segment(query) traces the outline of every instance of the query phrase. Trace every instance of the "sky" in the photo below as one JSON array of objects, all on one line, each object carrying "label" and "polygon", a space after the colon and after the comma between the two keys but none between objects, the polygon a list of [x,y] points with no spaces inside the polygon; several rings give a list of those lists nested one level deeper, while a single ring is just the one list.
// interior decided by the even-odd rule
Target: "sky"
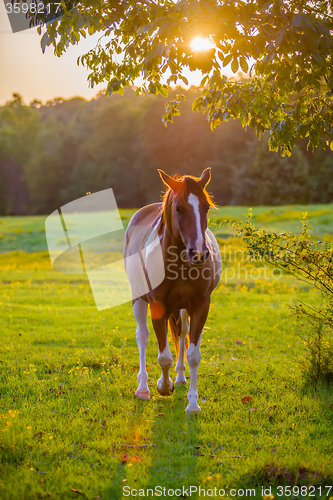
[{"label": "sky", "polygon": [[[82,37],[78,45],[70,45],[66,52],[60,58],[54,55],[52,47],[47,47],[43,55],[40,45],[40,36],[35,28],[12,34],[4,3],[0,1],[0,105],[4,104],[11,99],[13,93],[19,93],[23,98],[24,102],[28,104],[35,99],[45,102],[57,97],[68,98],[80,96],[90,100],[101,90],[106,87],[106,83],[95,86],[93,90],[88,87],[87,77],[88,71],[81,65],[77,67],[77,58],[94,47],[101,33],[97,33],[84,39]],[[195,74],[185,74],[191,84],[198,85],[201,79],[199,73]]]},{"label": "sky", "polygon": [[81,41],[78,45],[71,45],[65,54],[59,58],[55,56],[51,47],[47,48],[43,55],[40,45],[40,38],[36,28],[12,34],[4,3],[0,1],[0,105],[11,99],[14,92],[22,95],[25,102],[29,103],[35,99],[45,102],[56,97],[69,98],[75,96],[81,96],[91,100],[100,89],[106,88],[106,84],[97,86],[93,89],[88,88],[87,77],[88,71],[82,66],[77,66],[77,57],[92,48],[101,34],[96,34]]}]

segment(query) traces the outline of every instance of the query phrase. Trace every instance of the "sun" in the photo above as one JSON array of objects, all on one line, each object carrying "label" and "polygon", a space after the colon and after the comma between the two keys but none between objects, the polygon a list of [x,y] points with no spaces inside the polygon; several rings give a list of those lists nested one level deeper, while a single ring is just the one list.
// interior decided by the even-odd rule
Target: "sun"
[{"label": "sun", "polygon": [[214,47],[212,43],[208,38],[204,38],[200,36],[196,36],[191,42],[190,45],[192,49],[196,52],[202,51],[206,51]]}]

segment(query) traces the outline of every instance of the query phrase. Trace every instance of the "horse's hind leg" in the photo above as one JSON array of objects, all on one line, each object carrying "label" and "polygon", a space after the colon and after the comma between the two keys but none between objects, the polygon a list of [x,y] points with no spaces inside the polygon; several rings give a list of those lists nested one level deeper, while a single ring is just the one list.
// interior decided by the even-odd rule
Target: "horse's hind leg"
[{"label": "horse's hind leg", "polygon": [[179,354],[178,361],[176,365],[176,370],[177,374],[176,383],[175,381],[176,386],[188,383],[184,374],[185,370],[185,348],[186,338],[188,331],[189,324],[188,321],[188,314],[186,309],[181,309],[180,313],[181,323],[181,332],[179,338]]},{"label": "horse's hind leg", "polygon": [[148,379],[148,376],[146,368],[146,349],[148,341],[147,313],[148,305],[143,299],[139,298],[133,302],[133,312],[137,323],[136,336],[137,344],[139,349],[140,357],[140,369],[137,377],[139,382],[139,385],[136,394],[138,398],[147,400],[150,399],[149,390],[147,383]]},{"label": "horse's hind leg", "polygon": [[157,389],[159,393],[164,396],[169,395],[174,391],[174,385],[172,381],[169,376],[169,371],[172,365],[173,360],[172,355],[169,349],[167,334],[168,336],[167,320],[165,316],[159,319],[153,319],[153,324],[159,347],[159,352],[158,359],[160,366],[162,370],[162,374],[160,378],[157,383]]}]

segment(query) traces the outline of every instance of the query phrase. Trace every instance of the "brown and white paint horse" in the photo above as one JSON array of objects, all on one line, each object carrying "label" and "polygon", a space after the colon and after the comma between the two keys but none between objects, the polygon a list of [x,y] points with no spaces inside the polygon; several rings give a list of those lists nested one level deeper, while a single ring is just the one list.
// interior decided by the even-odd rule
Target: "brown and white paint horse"
[{"label": "brown and white paint horse", "polygon": [[[160,273],[161,261],[164,266],[164,279],[155,289],[149,288],[150,292],[139,297],[133,293],[133,310],[137,325],[136,335],[140,356],[139,385],[135,395],[142,399],[150,399],[145,354],[148,341],[147,308],[150,303],[152,321],[159,347],[158,360],[162,370],[162,375],[157,384],[157,390],[162,395],[170,395],[174,389],[174,385],[168,374],[173,360],[168,345],[168,320],[175,347],[179,346],[179,353],[176,368],[177,376],[175,385],[186,384],[185,369],[185,351],[187,346],[186,358],[190,368],[190,383],[187,412],[200,412],[198,404],[197,375],[201,357],[200,352],[200,340],[209,310],[211,293],[218,283],[221,273],[221,260],[219,248],[215,237],[207,227],[207,215],[209,208],[215,206],[210,196],[205,189],[211,178],[210,167],[202,173],[200,179],[192,176],[171,177],[159,169],[159,174],[168,189],[164,196],[162,203],[155,203],[142,208],[131,219],[126,233],[124,254],[125,258],[142,251],[147,237],[147,227],[157,232],[164,259],[154,263],[154,249],[145,252],[143,261],[145,274],[148,267]],[[131,284],[137,270],[125,259],[126,271]],[[136,238],[131,236],[136,228]],[[140,227],[144,228],[140,233]]]}]

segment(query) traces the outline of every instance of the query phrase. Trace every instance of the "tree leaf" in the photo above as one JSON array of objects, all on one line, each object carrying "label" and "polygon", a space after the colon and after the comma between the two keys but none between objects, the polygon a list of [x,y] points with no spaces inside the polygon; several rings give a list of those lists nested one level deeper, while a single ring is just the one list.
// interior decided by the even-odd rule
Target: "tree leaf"
[{"label": "tree leaf", "polygon": [[245,58],[243,57],[241,57],[240,60],[240,65],[242,70],[246,73],[248,72],[248,64]]},{"label": "tree leaf", "polygon": [[159,92],[162,96],[167,97],[168,95],[168,88],[164,86],[162,86],[159,88]]},{"label": "tree leaf", "polygon": [[232,70],[235,74],[237,71],[239,66],[238,59],[234,59],[232,62],[231,67]]},{"label": "tree leaf", "polygon": [[303,19],[304,18],[300,15],[297,14],[293,16],[292,21],[293,25],[297,27],[299,27],[301,24]]},{"label": "tree leaf", "polygon": [[223,67],[226,67],[231,61],[233,56],[232,54],[228,54],[225,58],[224,56],[223,63]]},{"label": "tree leaf", "polygon": [[333,90],[333,72],[332,70],[328,81],[328,86],[330,90]]}]

